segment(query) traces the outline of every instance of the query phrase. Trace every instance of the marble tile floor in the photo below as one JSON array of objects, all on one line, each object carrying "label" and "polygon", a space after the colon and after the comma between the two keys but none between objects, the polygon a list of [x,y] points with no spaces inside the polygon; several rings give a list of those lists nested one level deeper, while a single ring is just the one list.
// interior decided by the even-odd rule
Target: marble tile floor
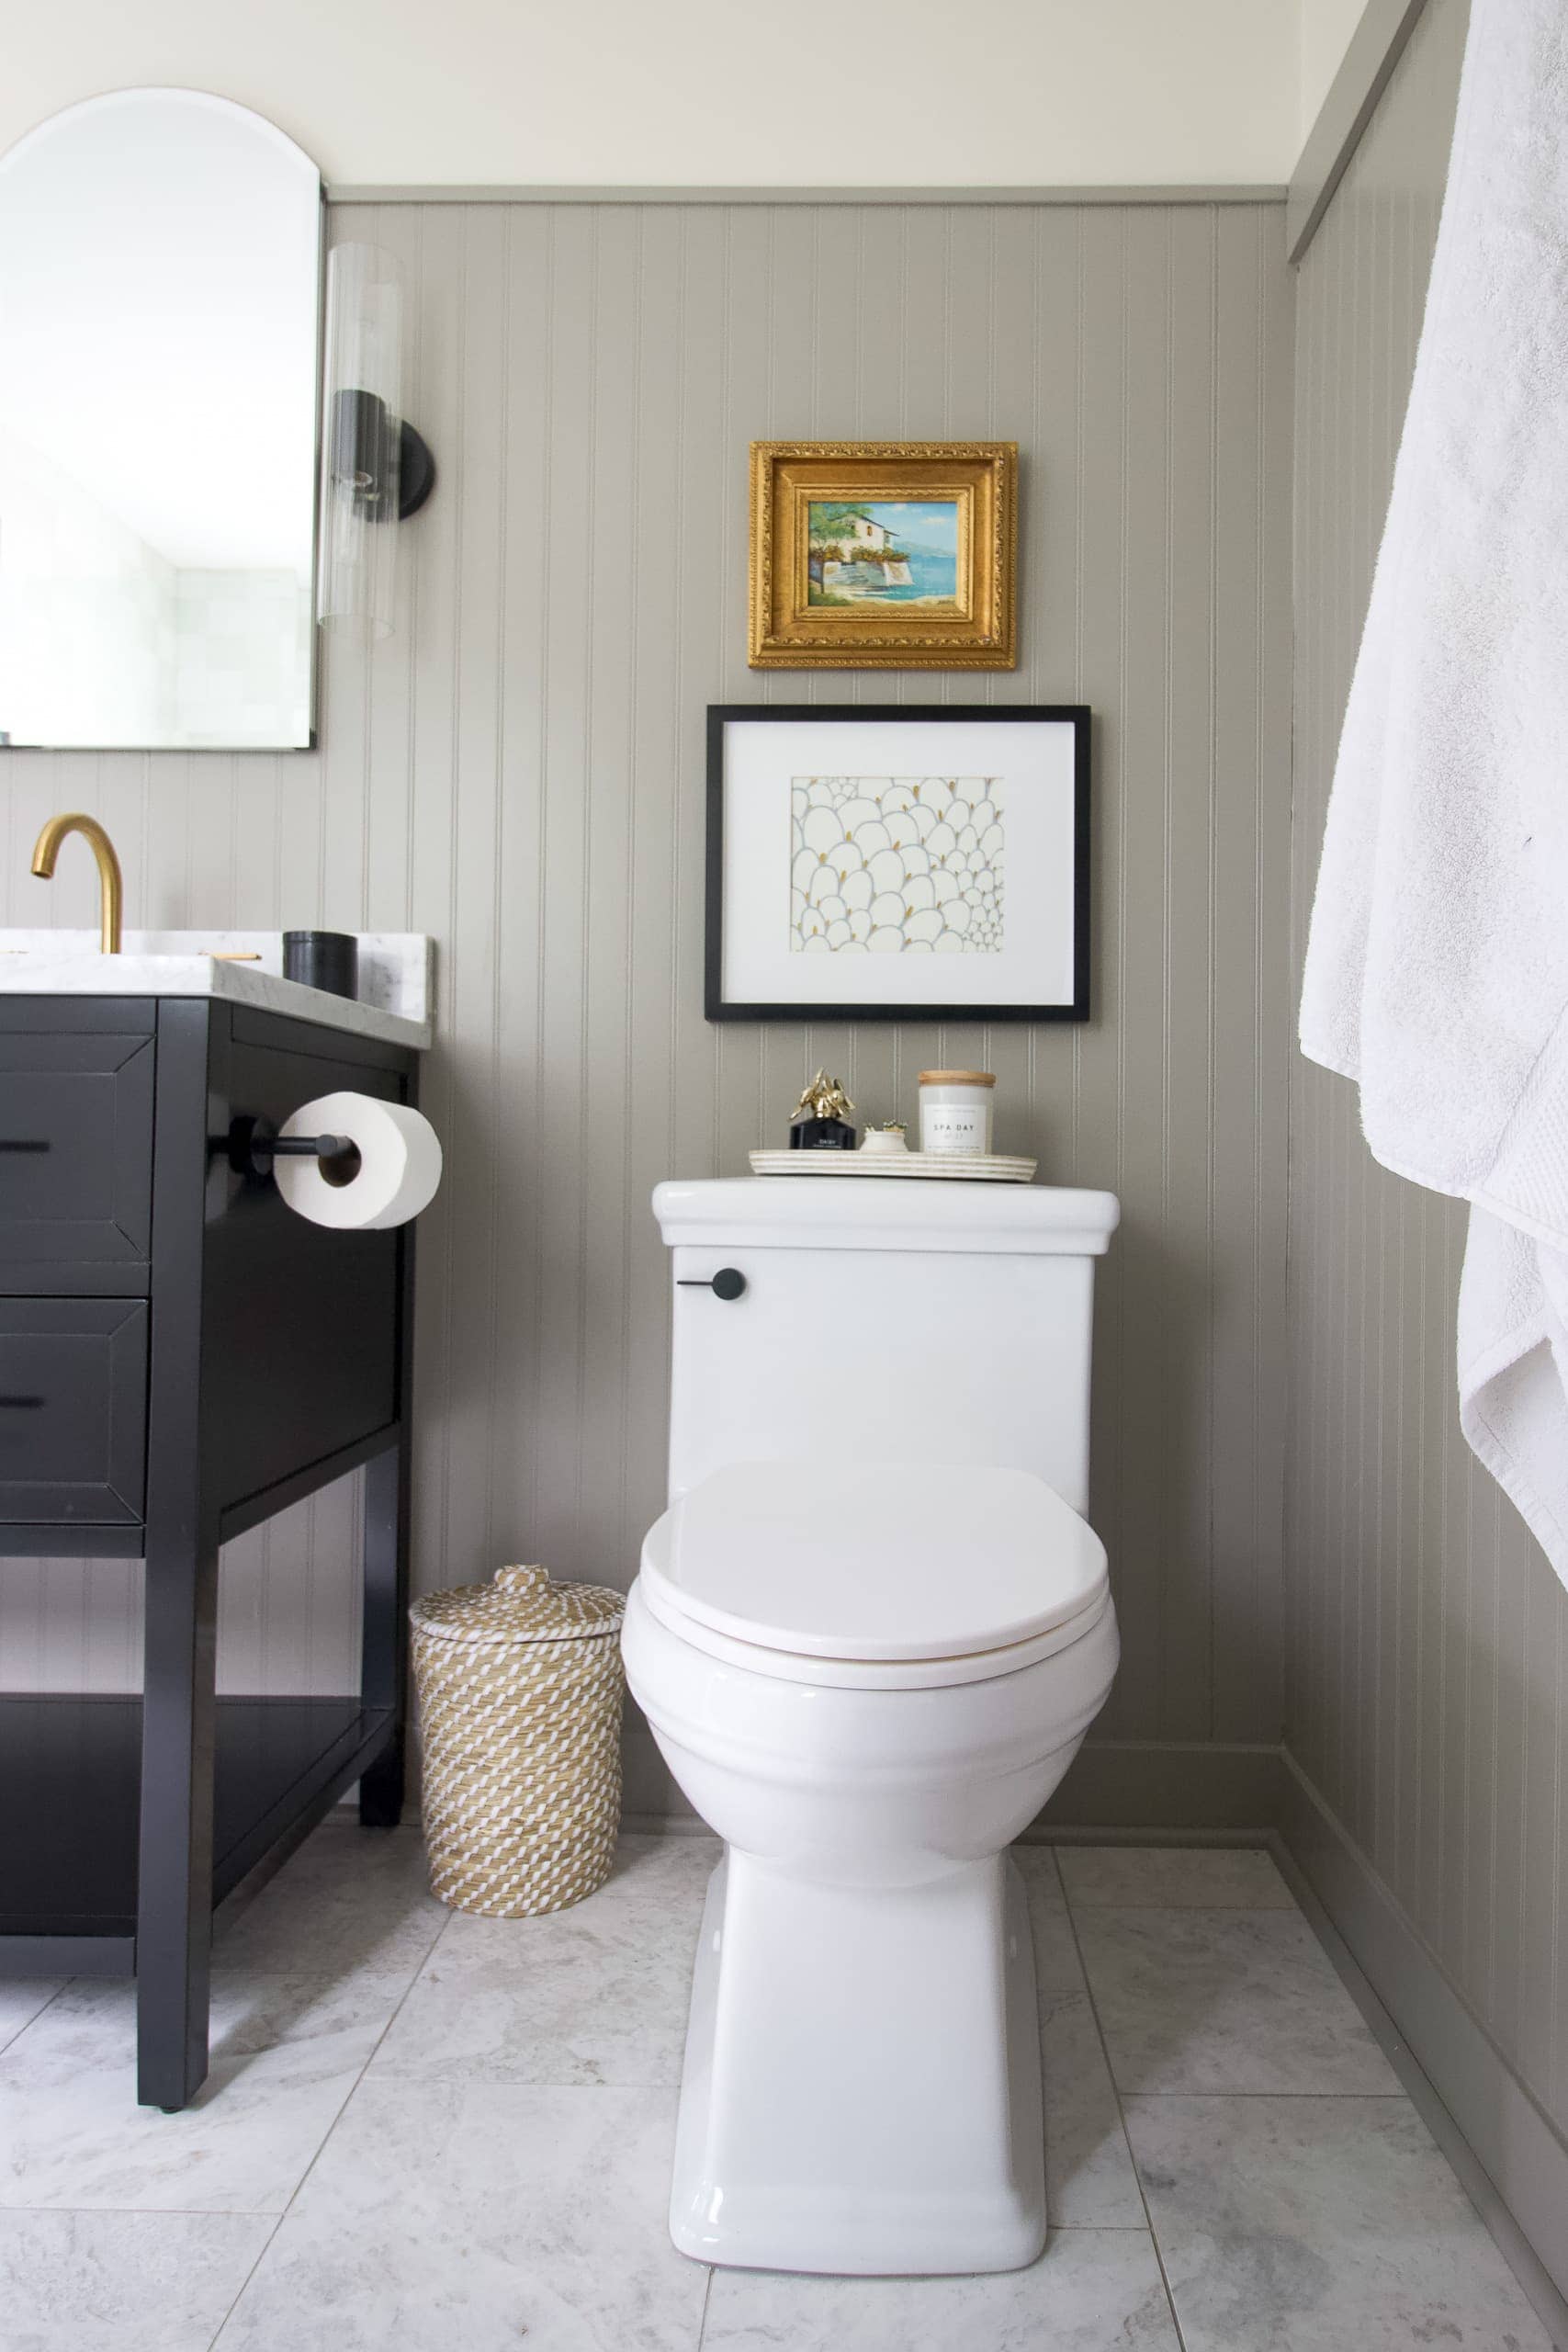
[{"label": "marble tile floor", "polygon": [[135,2106],[130,1987],[87,1982],[0,1986],[0,2346],[4,2352],[1550,2352],[1547,2335],[1263,1851],[1021,1848],[1036,1944],[1047,2121],[1050,2244],[1032,2270],[983,2279],[843,2280],[702,2269],[671,2251],[663,2218],[690,1968],[714,1842],[704,1836],[626,1837],[611,1883],[587,1904],[547,1919],[503,1923],[446,1913],[427,1895],[417,1832],[370,1834],[334,1821],[317,1832],[226,1934],[216,1954],[213,2075],[198,2101],[174,2119]]}]

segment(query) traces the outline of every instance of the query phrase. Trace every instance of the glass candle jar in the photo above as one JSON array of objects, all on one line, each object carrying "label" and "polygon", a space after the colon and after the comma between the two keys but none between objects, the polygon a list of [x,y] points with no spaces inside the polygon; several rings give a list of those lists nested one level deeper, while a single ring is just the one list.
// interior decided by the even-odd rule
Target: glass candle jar
[{"label": "glass candle jar", "polygon": [[921,1151],[986,1155],[992,1150],[992,1110],[996,1080],[993,1074],[970,1070],[930,1070],[919,1073],[919,1143]]}]

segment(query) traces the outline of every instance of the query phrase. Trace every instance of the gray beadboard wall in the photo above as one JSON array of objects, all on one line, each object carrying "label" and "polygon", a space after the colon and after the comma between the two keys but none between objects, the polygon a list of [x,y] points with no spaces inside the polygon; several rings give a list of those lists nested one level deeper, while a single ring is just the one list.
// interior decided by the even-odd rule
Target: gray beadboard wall
[{"label": "gray beadboard wall", "polygon": [[[1460,1434],[1455,1398],[1455,1311],[1466,1211],[1382,1171],[1364,1148],[1354,1089],[1297,1057],[1293,1064],[1290,1230],[1291,1430],[1287,1469],[1288,1754],[1310,1789],[1298,1789],[1298,1824],[1353,1905],[1388,1900],[1382,1949],[1399,1955],[1378,1989],[1415,2040],[1421,1971],[1433,1962],[1548,2120],[1568,2128],[1568,1986],[1561,1921],[1568,1890],[1568,1594]],[[1303,947],[1338,732],[1392,478],[1447,166],[1467,11],[1465,0],[1431,0],[1300,271],[1297,347],[1294,950]],[[1444,2092],[1484,2155],[1488,2122],[1461,2086]],[[1453,2030],[1417,2053],[1434,2073],[1456,2055]]]},{"label": "gray beadboard wall", "polygon": [[[1000,1139],[1040,1155],[1047,1180],[1112,1186],[1125,1208],[1099,1296],[1094,1513],[1114,1560],[1125,1661],[1100,1733],[1117,1742],[1272,1743],[1279,1735],[1286,1113],[1292,293],[1278,203],[1032,206],[403,204],[333,207],[330,232],[393,245],[410,271],[414,351],[409,405],[442,469],[434,500],[405,534],[399,631],[372,655],[330,647],[319,755],[0,756],[6,796],[6,921],[39,921],[46,899],[26,871],[34,828],[53,808],[95,809],[122,845],[132,922],[422,928],[439,940],[440,1036],[425,1099],[448,1149],[448,1184],[421,1229],[415,1563],[420,1587],[475,1577],[518,1555],[624,1586],[663,1495],[667,1274],[648,1198],[663,1175],[743,1172],[748,1146],[780,1135],[805,1074],[826,1063],[871,1118],[909,1114],[920,1066],[976,1061],[998,1071]],[[1086,700],[1096,710],[1094,1020],[1086,1027],[707,1026],[701,1014],[704,707],[710,700]],[[1016,436],[1023,449],[1022,662],[1007,676],[752,673],[743,657],[748,440],[795,435]],[[354,1672],[353,1486],[235,1545],[224,1583],[221,1672],[229,1689],[345,1688]],[[0,1681],[38,1686],[135,1686],[136,1571],[54,1562],[0,1577]],[[53,916],[91,921],[90,861],[67,856]]]}]

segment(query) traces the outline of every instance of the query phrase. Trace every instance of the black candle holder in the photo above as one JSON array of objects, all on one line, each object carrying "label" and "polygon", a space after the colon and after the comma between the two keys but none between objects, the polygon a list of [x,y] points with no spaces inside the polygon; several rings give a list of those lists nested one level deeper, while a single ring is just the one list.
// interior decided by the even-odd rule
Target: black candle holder
[{"label": "black candle holder", "polygon": [[283,977],[310,987],[350,1000],[356,999],[358,943],[356,936],[321,930],[295,930],[283,933]]}]

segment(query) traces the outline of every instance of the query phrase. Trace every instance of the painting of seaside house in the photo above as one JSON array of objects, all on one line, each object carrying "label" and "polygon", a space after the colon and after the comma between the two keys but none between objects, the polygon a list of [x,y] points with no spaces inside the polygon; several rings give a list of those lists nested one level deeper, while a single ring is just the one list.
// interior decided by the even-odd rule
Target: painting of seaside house
[{"label": "painting of seaside house", "polygon": [[813,606],[897,607],[957,612],[958,505],[955,499],[936,499],[808,502],[808,604]]}]

